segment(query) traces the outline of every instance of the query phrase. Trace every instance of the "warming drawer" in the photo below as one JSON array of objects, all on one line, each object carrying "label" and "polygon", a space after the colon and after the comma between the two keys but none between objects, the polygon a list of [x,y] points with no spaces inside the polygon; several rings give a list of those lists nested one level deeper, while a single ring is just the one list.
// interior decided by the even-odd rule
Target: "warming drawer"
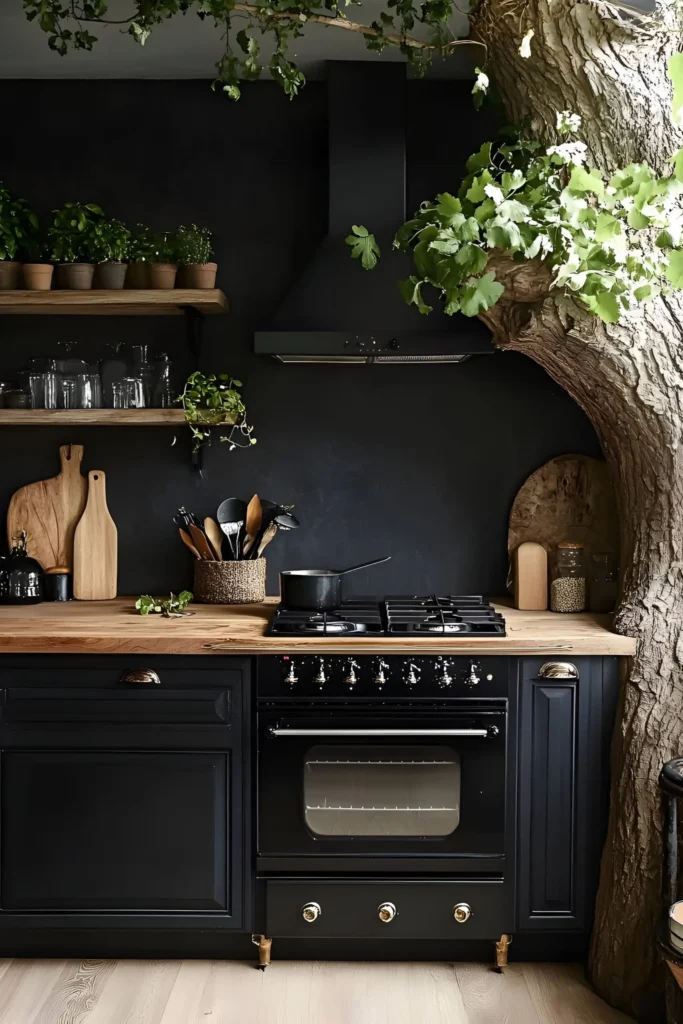
[{"label": "warming drawer", "polygon": [[491,939],[512,930],[512,914],[507,887],[503,881],[435,881],[328,879],[314,880],[273,880],[267,882],[266,931],[269,936],[339,938],[412,938]]}]

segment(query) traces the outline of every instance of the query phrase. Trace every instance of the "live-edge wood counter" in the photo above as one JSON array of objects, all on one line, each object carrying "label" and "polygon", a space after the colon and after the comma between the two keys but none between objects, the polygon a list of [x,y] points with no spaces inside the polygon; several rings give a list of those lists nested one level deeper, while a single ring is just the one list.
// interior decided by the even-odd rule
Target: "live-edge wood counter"
[{"label": "live-edge wood counter", "polygon": [[636,640],[612,633],[610,616],[588,613],[559,615],[548,612],[523,612],[501,604],[495,607],[505,615],[508,636],[499,638],[467,638],[395,637],[367,638],[271,637],[264,635],[278,599],[269,599],[263,604],[236,606],[192,605],[193,616],[169,620],[159,615],[140,616],[134,609],[134,597],[102,602],[43,603],[39,605],[0,607],[0,653],[178,654],[242,654],[307,652],[312,653],[335,653],[354,652],[470,654],[633,655]]}]

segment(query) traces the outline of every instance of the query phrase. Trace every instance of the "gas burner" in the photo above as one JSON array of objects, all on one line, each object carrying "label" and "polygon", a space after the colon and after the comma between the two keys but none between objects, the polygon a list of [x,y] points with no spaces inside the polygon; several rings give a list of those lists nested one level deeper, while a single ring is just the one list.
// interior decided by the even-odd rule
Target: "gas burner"
[{"label": "gas burner", "polygon": [[475,595],[463,596],[451,595],[431,596],[392,596],[379,600],[375,598],[349,599],[333,612],[297,611],[279,607],[276,611],[269,631],[270,635],[296,636],[301,634],[342,637],[361,635],[379,636],[387,634],[443,636],[444,638],[458,634],[469,634],[479,636],[505,636],[505,621],[483,597]]}]

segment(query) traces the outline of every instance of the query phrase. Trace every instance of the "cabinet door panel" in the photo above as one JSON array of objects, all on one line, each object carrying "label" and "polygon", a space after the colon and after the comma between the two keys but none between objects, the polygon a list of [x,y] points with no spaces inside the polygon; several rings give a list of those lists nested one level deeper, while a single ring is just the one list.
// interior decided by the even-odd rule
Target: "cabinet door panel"
[{"label": "cabinet door panel", "polygon": [[231,912],[229,887],[230,755],[226,753],[201,753],[46,751],[6,751],[2,758],[2,847],[1,898],[3,911],[170,912]]}]

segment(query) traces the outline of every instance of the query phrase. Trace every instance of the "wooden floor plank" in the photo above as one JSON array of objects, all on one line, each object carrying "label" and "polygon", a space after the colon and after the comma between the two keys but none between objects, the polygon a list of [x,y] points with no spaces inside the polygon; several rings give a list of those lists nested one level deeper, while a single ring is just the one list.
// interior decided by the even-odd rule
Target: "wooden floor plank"
[{"label": "wooden floor plank", "polygon": [[234,961],[118,961],[0,960],[0,1024],[628,1024],[628,1018],[602,1003],[586,983],[580,966],[560,964],[512,964],[503,975],[496,975],[486,964],[285,962],[276,960],[264,974],[254,969],[253,964]]}]

